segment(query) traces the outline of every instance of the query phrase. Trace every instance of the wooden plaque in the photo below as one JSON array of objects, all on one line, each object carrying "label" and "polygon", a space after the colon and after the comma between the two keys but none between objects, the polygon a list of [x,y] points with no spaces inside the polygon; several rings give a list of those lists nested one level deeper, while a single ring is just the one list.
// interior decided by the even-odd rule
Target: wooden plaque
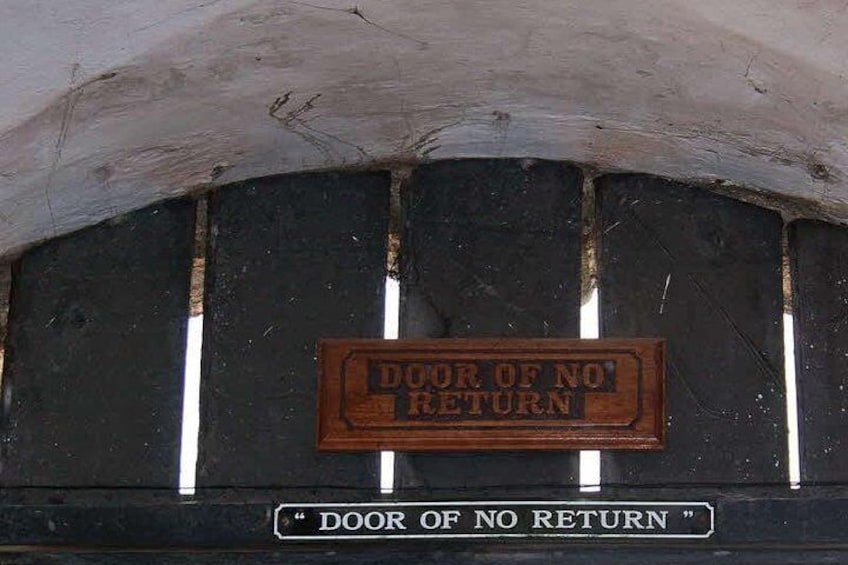
[{"label": "wooden plaque", "polygon": [[399,450],[421,451],[609,449],[654,450],[664,447],[665,433],[664,340],[652,339],[581,340],[551,339],[440,339],[436,340],[323,340],[319,345],[320,382],[319,387],[318,449],[329,451]]}]

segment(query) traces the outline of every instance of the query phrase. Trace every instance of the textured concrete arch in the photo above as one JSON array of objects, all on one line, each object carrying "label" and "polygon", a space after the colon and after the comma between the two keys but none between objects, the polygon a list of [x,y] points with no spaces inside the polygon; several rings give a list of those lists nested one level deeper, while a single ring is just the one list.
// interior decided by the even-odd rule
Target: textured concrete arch
[{"label": "textured concrete arch", "polygon": [[408,1],[134,0],[71,0],[57,5],[11,0],[0,7],[0,223],[0,255],[185,191],[280,172],[471,156],[528,156],[584,162],[602,169],[638,170],[678,178],[722,180],[760,190],[809,199],[830,219],[848,220],[848,34],[848,3],[841,1],[759,0],[754,1],[616,0],[608,2],[480,1]]}]

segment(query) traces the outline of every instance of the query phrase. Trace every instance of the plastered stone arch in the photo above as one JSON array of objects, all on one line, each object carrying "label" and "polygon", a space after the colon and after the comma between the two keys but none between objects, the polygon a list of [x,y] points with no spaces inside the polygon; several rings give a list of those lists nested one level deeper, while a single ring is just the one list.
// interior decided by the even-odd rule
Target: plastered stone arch
[{"label": "plastered stone arch", "polygon": [[800,198],[820,217],[848,221],[848,33],[848,3],[840,1],[758,0],[749,1],[621,0],[606,2],[422,1],[118,0],[72,0],[59,4],[11,0],[0,7],[0,227],[0,255],[168,197],[252,177],[310,169],[401,165],[422,160],[482,156],[536,157],[586,163],[599,170],[632,170]]}]

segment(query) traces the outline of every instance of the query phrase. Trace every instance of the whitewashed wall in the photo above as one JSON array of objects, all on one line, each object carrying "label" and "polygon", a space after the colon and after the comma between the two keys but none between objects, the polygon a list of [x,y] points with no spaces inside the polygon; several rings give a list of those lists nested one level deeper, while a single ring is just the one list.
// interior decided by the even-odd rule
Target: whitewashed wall
[{"label": "whitewashed wall", "polygon": [[723,179],[758,189],[816,200],[831,219],[848,219],[848,1],[755,0],[611,0],[598,2],[525,0],[272,1],[260,0],[5,0],[0,11],[0,254],[189,190],[272,173],[393,161],[476,156],[529,156],[585,162],[601,168],[645,171],[678,178]]}]

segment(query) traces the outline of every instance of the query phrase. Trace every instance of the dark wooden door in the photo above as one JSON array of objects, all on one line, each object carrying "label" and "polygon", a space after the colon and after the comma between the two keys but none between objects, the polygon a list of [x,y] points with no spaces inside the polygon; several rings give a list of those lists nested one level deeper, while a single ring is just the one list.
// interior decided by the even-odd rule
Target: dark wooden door
[{"label": "dark wooden door", "polygon": [[[197,202],[185,199],[160,204],[33,248],[14,264],[3,382],[0,454],[0,562],[149,562],[154,549],[156,562],[483,562],[591,560],[606,563],[733,561],[848,561],[848,228],[816,221],[785,222],[780,214],[698,188],[643,175],[613,175],[587,180],[574,165],[526,159],[445,161],[419,166],[407,180],[384,172],[313,173],[264,178],[219,189],[208,195],[208,230],[195,230]],[[316,340],[325,337],[382,337],[387,275],[400,279],[400,337],[579,337],[586,276],[598,269],[601,337],[665,337],[668,341],[668,448],[662,453],[605,452],[601,459],[601,492],[580,491],[579,452],[397,454],[393,492],[380,491],[380,454],[318,454],[315,450]],[[431,501],[454,500],[576,500],[707,501],[716,508],[716,531],[709,539],[637,541],[404,541],[305,545],[280,542],[272,535],[273,509],[279,502]],[[196,490],[190,497],[179,494],[183,392],[192,260],[200,232],[205,250],[204,318]],[[785,376],[787,314],[794,316],[795,381]],[[797,384],[798,461],[790,455],[794,428],[791,384]],[[789,486],[797,467],[800,485]]]}]

